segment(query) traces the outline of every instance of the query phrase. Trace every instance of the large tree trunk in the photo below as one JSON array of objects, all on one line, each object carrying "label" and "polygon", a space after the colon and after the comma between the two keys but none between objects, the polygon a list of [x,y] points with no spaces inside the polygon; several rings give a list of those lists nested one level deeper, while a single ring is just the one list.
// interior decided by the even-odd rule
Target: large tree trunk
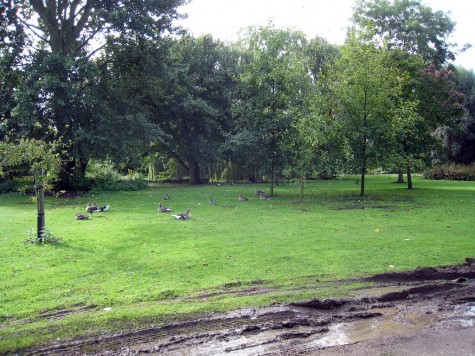
[{"label": "large tree trunk", "polygon": [[190,167],[189,169],[190,175],[190,183],[193,184],[202,184],[201,176],[200,171],[200,165],[198,164],[199,163],[194,161],[189,163]]},{"label": "large tree trunk", "polygon": [[56,189],[61,190],[70,191],[75,189],[73,182],[73,178],[75,171],[75,164],[74,160],[68,160],[62,164],[59,175],[59,180],[56,184]]},{"label": "large tree trunk", "polygon": [[408,189],[412,189],[413,188],[412,181],[411,170],[410,165],[407,165],[407,185]]}]

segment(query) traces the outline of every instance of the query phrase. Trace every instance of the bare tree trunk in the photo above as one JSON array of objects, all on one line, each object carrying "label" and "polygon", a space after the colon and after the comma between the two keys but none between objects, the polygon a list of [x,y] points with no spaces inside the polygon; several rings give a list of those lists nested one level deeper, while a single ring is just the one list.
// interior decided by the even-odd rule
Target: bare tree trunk
[{"label": "bare tree trunk", "polygon": [[398,168],[398,178],[397,183],[404,183],[404,178],[403,171],[401,165],[399,165]]},{"label": "bare tree trunk", "polygon": [[408,189],[412,189],[413,188],[412,181],[411,170],[410,165],[407,165],[407,183]]},{"label": "bare tree trunk", "polygon": [[44,201],[44,188],[42,184],[38,184],[38,180],[35,176],[35,186],[37,202],[37,239],[39,243],[43,242],[43,233],[45,228],[45,224]]},{"label": "bare tree trunk", "polygon": [[303,168],[301,173],[300,196],[300,200],[303,201],[304,197],[304,192],[305,180],[305,176],[303,170]]},{"label": "bare tree trunk", "polygon": [[274,160],[272,160],[271,165],[271,175],[270,180],[271,178],[270,192],[270,196],[273,196],[274,184],[274,176],[275,164]]}]

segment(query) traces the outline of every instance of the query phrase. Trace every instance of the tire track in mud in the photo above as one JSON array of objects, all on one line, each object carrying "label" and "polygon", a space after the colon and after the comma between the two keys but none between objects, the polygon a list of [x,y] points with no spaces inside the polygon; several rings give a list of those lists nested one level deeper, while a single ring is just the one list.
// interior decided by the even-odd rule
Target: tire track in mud
[{"label": "tire track in mud", "polygon": [[[31,348],[22,352],[33,354],[77,355],[82,354],[96,355],[177,354],[186,354],[192,352],[197,355],[214,353],[278,355],[311,354],[327,347],[314,341],[327,334],[337,325],[348,324],[365,320],[377,320],[385,317],[389,310],[394,313],[414,309],[414,313],[427,314],[449,312],[443,318],[449,324],[452,311],[461,306],[473,306],[474,310],[473,320],[475,324],[475,266],[468,264],[464,265],[433,268],[419,268],[413,271],[398,273],[390,273],[371,276],[361,280],[374,282],[374,286],[367,287],[367,291],[388,286],[394,290],[376,296],[340,299],[312,300],[281,304],[277,304],[262,308],[251,308],[220,314],[212,314],[208,317],[115,334],[102,335],[96,338],[77,339],[44,347]],[[453,320],[457,320],[458,316],[454,314]]]}]

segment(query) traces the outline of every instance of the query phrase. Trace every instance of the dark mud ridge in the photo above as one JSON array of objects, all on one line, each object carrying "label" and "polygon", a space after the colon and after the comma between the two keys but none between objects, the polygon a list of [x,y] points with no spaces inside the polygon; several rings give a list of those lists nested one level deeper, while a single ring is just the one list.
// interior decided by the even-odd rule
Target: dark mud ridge
[{"label": "dark mud ridge", "polygon": [[247,309],[221,314],[213,314],[209,317],[113,335],[105,335],[95,339],[83,339],[24,351],[29,354],[51,354],[126,355],[149,354],[174,355],[379,355],[475,355],[475,267],[472,259],[468,259],[465,265],[432,268],[421,268],[408,272],[375,275],[362,280],[373,282],[372,286],[360,289],[361,295],[354,298],[299,301],[287,304],[276,304],[263,308]]}]

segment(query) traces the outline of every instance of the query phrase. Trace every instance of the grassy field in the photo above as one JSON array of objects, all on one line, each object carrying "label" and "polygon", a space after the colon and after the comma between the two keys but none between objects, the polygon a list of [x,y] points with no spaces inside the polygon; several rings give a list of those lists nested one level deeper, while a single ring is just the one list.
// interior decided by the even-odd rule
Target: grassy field
[{"label": "grassy field", "polygon": [[[414,177],[414,190],[408,191],[405,185],[396,184],[394,175],[370,176],[367,181],[367,196],[361,200],[355,178],[307,182],[306,200],[299,202],[299,185],[289,183],[276,187],[274,200],[260,201],[254,193],[256,189],[267,191],[269,185],[257,184],[190,186],[160,184],[140,192],[99,193],[74,199],[46,198],[46,225],[53,235],[62,239],[59,244],[38,245],[24,242],[33,236],[36,223],[36,206],[29,197],[18,194],[0,195],[0,353],[45,343],[52,340],[146,326],[184,318],[190,313],[199,313],[294,300],[351,295],[355,285],[331,283],[335,280],[383,272],[408,270],[421,266],[460,264],[468,256],[475,257],[475,182],[424,181],[421,177]],[[192,220],[176,221],[169,214],[157,212],[157,206],[167,191],[173,199],[165,204],[180,213],[191,207]],[[112,205],[109,212],[96,214],[88,221],[75,221],[75,213],[84,212],[87,202]],[[217,292],[247,290],[258,287],[268,292],[255,295]],[[238,202],[239,193],[249,198],[250,202]],[[207,204],[211,196],[218,202],[215,206]]]}]

